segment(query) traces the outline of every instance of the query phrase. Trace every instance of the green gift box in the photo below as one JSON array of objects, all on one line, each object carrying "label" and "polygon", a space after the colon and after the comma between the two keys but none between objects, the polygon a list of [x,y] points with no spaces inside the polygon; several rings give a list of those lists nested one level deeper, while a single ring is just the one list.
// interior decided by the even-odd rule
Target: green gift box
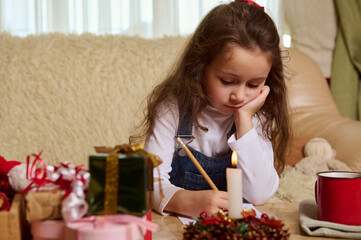
[{"label": "green gift box", "polygon": [[89,156],[89,171],[91,175],[90,179],[88,196],[89,208],[89,215],[130,214],[138,216],[144,216],[151,207],[151,199],[153,188],[153,164],[147,156],[142,154],[125,154],[113,152],[109,153],[100,153]]}]

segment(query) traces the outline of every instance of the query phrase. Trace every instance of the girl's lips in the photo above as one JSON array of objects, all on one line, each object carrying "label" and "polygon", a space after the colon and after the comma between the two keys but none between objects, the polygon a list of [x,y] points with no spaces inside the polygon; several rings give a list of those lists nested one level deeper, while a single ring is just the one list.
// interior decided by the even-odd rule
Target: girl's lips
[{"label": "girl's lips", "polygon": [[230,106],[226,105],[227,108],[233,111],[235,111],[240,108],[240,106],[236,107],[237,106]]},{"label": "girl's lips", "polygon": [[227,108],[233,109],[237,109],[241,107],[242,106],[230,106],[226,105]]}]

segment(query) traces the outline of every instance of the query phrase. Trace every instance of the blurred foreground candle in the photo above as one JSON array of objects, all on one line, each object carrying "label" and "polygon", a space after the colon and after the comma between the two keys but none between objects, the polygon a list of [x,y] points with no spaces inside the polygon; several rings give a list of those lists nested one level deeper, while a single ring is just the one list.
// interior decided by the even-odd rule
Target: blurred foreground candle
[{"label": "blurred foreground candle", "polygon": [[231,158],[232,162],[232,166],[235,166],[235,168],[227,168],[227,180],[228,202],[229,200],[228,216],[233,219],[237,219],[242,217],[241,213],[242,211],[243,198],[242,195],[242,170],[237,168],[237,154],[234,150]]}]

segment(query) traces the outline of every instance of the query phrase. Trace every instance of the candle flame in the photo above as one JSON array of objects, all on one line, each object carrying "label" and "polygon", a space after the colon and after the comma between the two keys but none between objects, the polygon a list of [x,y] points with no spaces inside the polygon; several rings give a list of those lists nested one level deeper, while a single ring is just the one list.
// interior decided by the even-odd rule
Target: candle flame
[{"label": "candle flame", "polygon": [[232,166],[236,167],[237,165],[238,159],[237,158],[237,154],[234,150],[231,156],[231,160]]}]

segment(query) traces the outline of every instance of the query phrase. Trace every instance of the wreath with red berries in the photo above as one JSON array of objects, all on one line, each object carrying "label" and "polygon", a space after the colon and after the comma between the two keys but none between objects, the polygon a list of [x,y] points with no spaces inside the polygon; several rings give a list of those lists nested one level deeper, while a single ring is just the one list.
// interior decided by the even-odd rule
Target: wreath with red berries
[{"label": "wreath with red berries", "polygon": [[221,239],[271,239],[279,240],[288,239],[290,235],[287,229],[285,229],[282,221],[271,218],[266,214],[262,214],[260,219],[256,217],[256,213],[254,209],[245,209],[242,213],[243,218],[239,219],[232,219],[227,217],[227,211],[220,210],[216,216],[209,216],[203,211],[198,218],[194,218],[197,222],[188,224],[184,228],[183,238],[186,239]]}]

